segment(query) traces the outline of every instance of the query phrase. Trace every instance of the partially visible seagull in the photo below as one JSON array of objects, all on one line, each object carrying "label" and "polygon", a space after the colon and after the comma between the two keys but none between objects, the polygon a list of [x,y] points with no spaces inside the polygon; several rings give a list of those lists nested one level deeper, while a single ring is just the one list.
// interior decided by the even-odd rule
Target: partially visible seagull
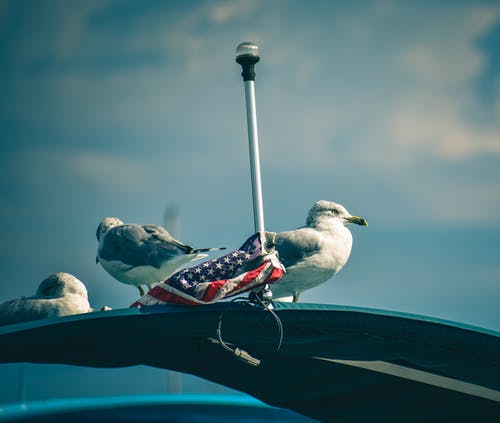
[{"label": "partially visible seagull", "polygon": [[109,274],[122,283],[137,286],[142,297],[145,293],[143,285],[150,287],[155,283],[164,281],[185,264],[190,261],[206,257],[205,252],[225,249],[223,248],[200,248],[196,249],[173,238],[167,230],[160,226],[152,224],[141,225],[137,224],[125,224],[119,219],[115,217],[105,217],[99,225],[96,234],[98,242],[98,247],[96,260]]},{"label": "partially visible seagull", "polygon": [[88,295],[87,290],[84,284],[74,276],[68,273],[58,272],[51,275],[41,282],[34,296],[17,298],[0,304],[0,325],[5,325],[46,318],[91,312],[93,311],[88,301]]},{"label": "partially visible seagull", "polygon": [[297,302],[301,292],[315,287],[327,281],[342,268],[349,258],[352,246],[352,234],[344,225],[352,223],[368,227],[367,220],[351,215],[342,205],[321,199],[313,205],[309,212],[305,226],[295,230],[276,233],[275,246],[286,269],[286,273],[281,280],[270,286],[273,293],[273,298],[278,301],[290,301]]}]

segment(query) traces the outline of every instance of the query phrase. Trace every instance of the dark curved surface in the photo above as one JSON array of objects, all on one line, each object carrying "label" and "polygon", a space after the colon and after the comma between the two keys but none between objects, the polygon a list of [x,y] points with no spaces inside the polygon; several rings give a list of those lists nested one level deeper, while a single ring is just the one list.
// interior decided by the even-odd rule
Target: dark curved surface
[{"label": "dark curved surface", "polygon": [[[143,364],[193,374],[247,393],[271,405],[287,408],[323,421],[396,421],[442,421],[487,418],[498,418],[500,411],[500,336],[498,332],[431,318],[384,311],[338,306],[307,304],[277,304],[275,310],[283,323],[284,335],[283,346],[277,352],[278,334],[276,322],[270,313],[236,303],[219,303],[214,305],[193,307],[169,306],[116,310],[13,325],[0,328],[0,362],[59,363],[98,367],[119,367]],[[261,360],[261,366],[255,367],[237,359],[217,342],[217,324],[222,311],[222,335],[225,342],[244,350]]]}]

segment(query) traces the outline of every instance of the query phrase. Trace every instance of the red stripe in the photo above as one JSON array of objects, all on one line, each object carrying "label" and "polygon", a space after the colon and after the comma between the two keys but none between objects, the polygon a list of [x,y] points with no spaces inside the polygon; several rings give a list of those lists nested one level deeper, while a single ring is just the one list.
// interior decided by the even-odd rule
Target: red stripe
[{"label": "red stripe", "polygon": [[168,303],[176,303],[190,305],[196,305],[197,303],[181,296],[175,294],[171,292],[166,290],[159,285],[157,285],[150,290],[147,294],[153,297],[160,301]]},{"label": "red stripe", "polygon": [[211,301],[218,293],[227,282],[229,280],[217,280],[219,281],[214,281],[208,284],[202,297],[200,300],[202,301],[207,302]]},{"label": "red stripe", "polygon": [[[262,270],[267,266],[267,261],[257,268],[246,273],[243,278],[234,288],[227,292],[226,292],[225,296],[230,296],[232,292],[237,291],[248,285],[254,281],[260,274]],[[219,292],[226,283],[232,279],[227,280],[221,280],[212,282],[208,285],[204,294],[201,300],[207,302],[212,300]],[[233,280],[241,277],[241,275],[233,279]]]},{"label": "red stripe", "polygon": [[280,280],[284,274],[284,273],[283,269],[279,268],[273,268],[272,272],[271,273],[266,280],[266,283],[272,284],[272,283]]},{"label": "red stripe", "polygon": [[242,281],[237,285],[233,291],[238,290],[249,284],[255,280],[260,274],[267,264],[267,262],[265,262],[257,268],[246,273]]}]

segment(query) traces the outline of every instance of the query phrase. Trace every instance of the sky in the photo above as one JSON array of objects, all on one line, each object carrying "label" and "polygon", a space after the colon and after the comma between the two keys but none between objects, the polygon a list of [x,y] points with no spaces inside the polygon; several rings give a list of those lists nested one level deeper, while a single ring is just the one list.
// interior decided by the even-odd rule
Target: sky
[{"label": "sky", "polygon": [[137,289],[116,282],[95,262],[97,225],[104,216],[115,216],[127,222],[165,224],[165,209],[174,206],[179,212],[179,239],[198,247],[219,246],[235,249],[254,231],[243,84],[233,53],[242,40],[258,43],[262,60],[256,65],[256,94],[266,229],[280,231],[302,226],[313,203],[323,198],[344,204],[350,212],[368,219],[369,228],[353,227],[354,246],[349,262],[331,281],[303,294],[300,300],[410,312],[500,330],[500,219],[500,3],[496,1],[295,1],[291,0],[175,1],[86,0],[82,1],[0,1],[0,302],[16,297],[33,295],[40,281],[57,270],[72,273],[86,284],[92,306],[128,307],[137,297]]}]

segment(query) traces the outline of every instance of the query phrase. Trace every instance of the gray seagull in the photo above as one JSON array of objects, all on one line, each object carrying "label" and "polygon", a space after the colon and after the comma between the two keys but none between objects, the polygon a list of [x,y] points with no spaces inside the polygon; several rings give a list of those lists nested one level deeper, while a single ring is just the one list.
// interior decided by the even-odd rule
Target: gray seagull
[{"label": "gray seagull", "polygon": [[135,286],[139,289],[141,297],[145,294],[143,284],[151,288],[153,284],[164,281],[189,261],[200,259],[207,256],[206,252],[225,249],[221,248],[194,248],[189,245],[184,244],[172,237],[166,229],[160,226],[152,224],[125,224],[119,219],[115,217],[106,217],[100,222],[96,233],[98,244],[96,262],[101,264],[106,271],[117,280],[123,283]]},{"label": "gray seagull", "polygon": [[0,325],[5,325],[46,318],[91,312],[93,311],[88,301],[88,295],[87,290],[84,284],[74,276],[68,273],[58,272],[51,275],[41,282],[34,296],[17,298],[0,304]]},{"label": "gray seagull", "polygon": [[345,225],[351,223],[368,226],[367,220],[351,215],[342,205],[321,199],[313,205],[309,212],[305,226],[295,230],[276,233],[275,246],[286,269],[286,273],[281,280],[271,286],[274,299],[280,301],[290,301],[297,302],[301,292],[315,287],[327,281],[343,267],[349,258],[352,246],[352,234]]}]

